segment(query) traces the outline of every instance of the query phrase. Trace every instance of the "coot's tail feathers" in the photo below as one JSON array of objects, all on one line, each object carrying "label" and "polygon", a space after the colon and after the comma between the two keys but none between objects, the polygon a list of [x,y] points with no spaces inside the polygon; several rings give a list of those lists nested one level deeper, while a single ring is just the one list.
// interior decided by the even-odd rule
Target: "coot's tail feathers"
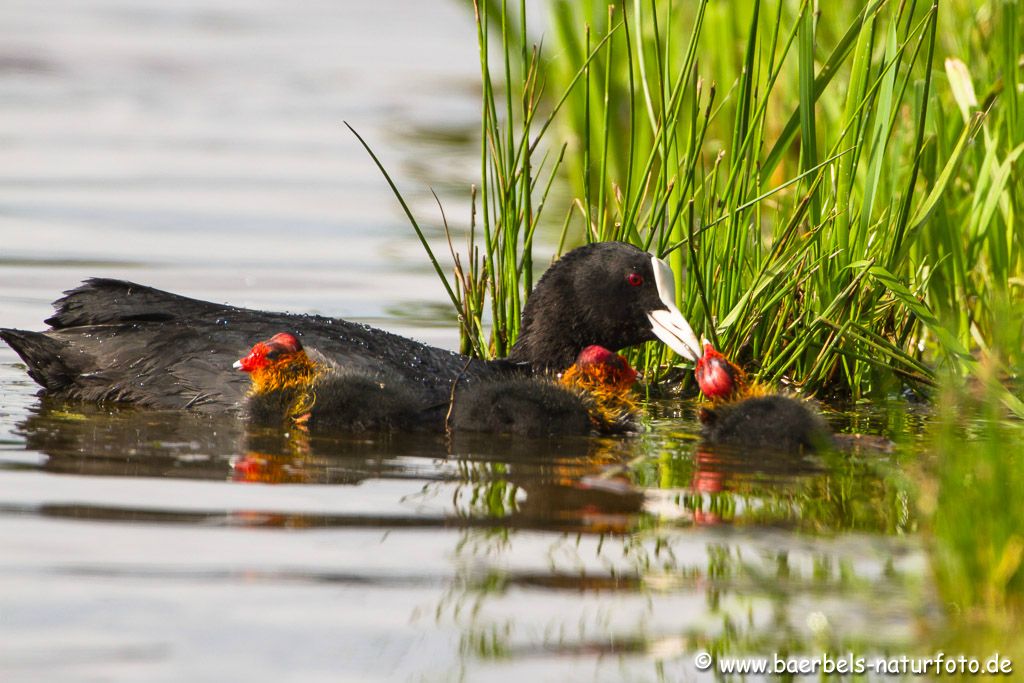
[{"label": "coot's tail feathers", "polygon": [[28,373],[35,381],[49,391],[57,391],[73,383],[74,379],[78,372],[67,363],[71,356],[67,351],[65,344],[42,333],[5,328],[0,328],[0,336],[24,361],[28,367]]},{"label": "coot's tail feathers", "polygon": [[123,280],[100,278],[93,278],[84,281],[79,287],[66,291],[65,296],[55,302],[56,313],[45,321],[54,329],[60,329],[81,326],[143,322],[160,322],[187,318],[203,312],[209,312],[224,308],[215,304],[185,297]]}]

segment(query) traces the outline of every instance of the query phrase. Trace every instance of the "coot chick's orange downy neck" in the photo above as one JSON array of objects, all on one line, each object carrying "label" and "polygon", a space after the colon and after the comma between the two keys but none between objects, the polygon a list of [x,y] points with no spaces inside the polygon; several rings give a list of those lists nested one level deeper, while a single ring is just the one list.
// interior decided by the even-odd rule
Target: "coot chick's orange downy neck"
[{"label": "coot chick's orange downy neck", "polygon": [[492,363],[469,358],[366,326],[335,318],[257,311],[192,299],[130,282],[106,279],[90,279],[55,303],[56,311],[44,333],[0,328],[0,336],[24,359],[30,375],[49,394],[62,398],[122,402],[154,407],[219,412],[240,410],[250,383],[230,367],[242,351],[272,330],[289,330],[336,365],[359,374],[396,376],[430,402],[447,401],[455,380],[488,379],[514,373],[558,373],[570,366],[585,347],[596,344],[613,350],[659,338],[684,357],[695,362],[700,355],[699,343],[675,304],[672,273],[664,262],[626,243],[608,242],[583,246],[564,255],[539,280],[524,309],[520,335],[507,360]]},{"label": "coot chick's orange downy neck", "polygon": [[702,391],[712,402],[701,408],[698,415],[702,428],[702,434],[707,441],[745,447],[787,451],[814,450],[831,445],[833,441],[831,431],[818,413],[805,402],[785,395],[770,392],[763,386],[748,382],[745,373],[712,347],[710,343],[705,343],[703,356],[697,362],[695,376]]},{"label": "coot chick's orange downy neck", "polygon": [[585,403],[593,425],[600,433],[613,433],[634,427],[639,408],[633,388],[639,378],[639,373],[631,367],[625,357],[600,346],[593,345],[584,349],[577,358],[575,363],[559,376],[559,384],[576,391]]}]

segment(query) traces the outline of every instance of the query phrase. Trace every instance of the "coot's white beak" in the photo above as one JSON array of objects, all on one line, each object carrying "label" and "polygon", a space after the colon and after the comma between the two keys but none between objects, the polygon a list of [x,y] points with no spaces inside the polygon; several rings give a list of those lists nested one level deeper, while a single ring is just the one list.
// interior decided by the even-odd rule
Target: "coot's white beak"
[{"label": "coot's white beak", "polygon": [[696,362],[702,355],[701,346],[690,326],[675,304],[674,280],[672,270],[664,261],[652,256],[651,259],[659,297],[665,308],[648,311],[647,315],[655,335],[683,358]]}]

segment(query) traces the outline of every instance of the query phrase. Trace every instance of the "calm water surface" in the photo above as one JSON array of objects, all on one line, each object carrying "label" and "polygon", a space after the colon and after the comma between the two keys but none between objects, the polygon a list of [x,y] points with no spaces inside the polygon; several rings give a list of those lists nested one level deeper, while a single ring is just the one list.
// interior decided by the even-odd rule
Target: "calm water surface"
[{"label": "calm water surface", "polygon": [[[694,680],[693,654],[703,649],[767,655],[774,651],[902,652],[916,647],[935,612],[905,467],[917,457],[920,419],[901,405],[830,416],[838,429],[891,435],[899,442],[895,451],[784,458],[708,449],[699,443],[691,404],[668,400],[653,403],[644,432],[636,437],[535,443],[502,439],[322,438],[249,430],[234,420],[43,402],[11,349],[0,345],[0,673],[2,681]],[[90,275],[123,277],[216,301],[349,317],[452,348],[456,340],[440,289],[382,179],[341,122],[347,119],[373,143],[435,235],[439,234],[428,186],[438,189],[456,225],[466,214],[466,188],[476,173],[476,59],[471,15],[458,3],[290,3],[108,0],[42,3],[7,0],[0,15],[0,325],[38,329],[56,295]]]}]

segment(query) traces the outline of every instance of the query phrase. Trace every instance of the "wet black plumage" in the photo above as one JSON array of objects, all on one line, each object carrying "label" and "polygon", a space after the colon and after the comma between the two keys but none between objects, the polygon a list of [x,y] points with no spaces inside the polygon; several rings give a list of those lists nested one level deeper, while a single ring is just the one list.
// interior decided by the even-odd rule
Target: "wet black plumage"
[{"label": "wet black plumage", "polygon": [[488,374],[487,364],[361,324],[319,316],[262,312],[202,301],[119,280],[91,279],[56,302],[56,314],[46,321],[52,328],[42,333],[3,329],[0,335],[27,362],[30,375],[51,395],[80,400],[122,402],[161,408],[189,408],[213,413],[238,408],[250,385],[245,376],[232,370],[232,363],[269,329],[294,329],[329,354],[333,361],[355,373],[372,373],[385,368],[427,391],[460,375]]}]

